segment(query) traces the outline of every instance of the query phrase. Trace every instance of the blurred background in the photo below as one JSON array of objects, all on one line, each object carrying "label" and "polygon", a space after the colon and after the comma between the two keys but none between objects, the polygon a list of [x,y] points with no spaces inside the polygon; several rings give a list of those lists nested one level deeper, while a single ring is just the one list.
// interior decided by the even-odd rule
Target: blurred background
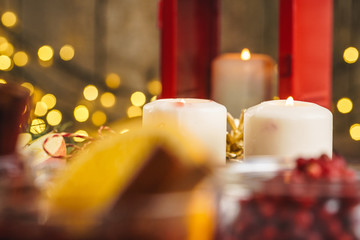
[{"label": "blurred background", "polygon": [[[159,77],[159,31],[157,25],[157,14],[158,0],[34,0],[0,0],[0,82],[15,81],[30,89],[33,96],[32,112],[28,129],[35,137],[53,129],[60,131],[79,132],[90,135],[103,125],[111,125],[124,119],[140,117],[142,113],[142,106],[161,93],[161,83]],[[360,46],[360,2],[356,0],[334,0],[333,78],[334,147],[336,151],[350,159],[360,159],[360,69],[357,50]],[[268,54],[277,61],[278,39],[278,0],[221,0],[221,52],[239,52],[244,48],[249,48],[251,52]]]}]

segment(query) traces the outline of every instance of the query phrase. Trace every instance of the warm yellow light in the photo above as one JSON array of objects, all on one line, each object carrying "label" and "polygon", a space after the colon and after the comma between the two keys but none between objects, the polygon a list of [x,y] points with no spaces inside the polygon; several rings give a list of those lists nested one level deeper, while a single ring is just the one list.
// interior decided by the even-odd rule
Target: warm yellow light
[{"label": "warm yellow light", "polygon": [[40,47],[38,51],[38,56],[40,60],[44,61],[48,61],[52,59],[53,57],[54,52],[52,48],[48,45],[43,45],[45,46]]},{"label": "warm yellow light", "polygon": [[6,11],[8,12],[3,13],[1,17],[2,24],[7,27],[12,27],[16,24],[17,20],[17,17],[15,13],[10,11]]},{"label": "warm yellow light", "polygon": [[4,42],[0,44],[0,53],[4,55],[11,56],[14,52],[14,48],[12,44],[8,42]]},{"label": "warm yellow light", "polygon": [[88,85],[84,88],[83,92],[84,98],[89,101],[91,101],[95,100],[98,96],[98,89],[93,85]]},{"label": "warm yellow light", "polygon": [[34,87],[31,83],[27,82],[25,82],[20,85],[26,88],[30,91],[30,95],[32,95],[34,92]]},{"label": "warm yellow light", "polygon": [[7,43],[8,41],[5,37],[1,36],[0,37],[0,49],[1,51],[1,47],[3,43]]},{"label": "warm yellow light", "polygon": [[289,96],[291,97],[288,97],[285,103],[286,106],[293,106],[294,105],[294,101],[293,97]]},{"label": "warm yellow light", "polygon": [[360,141],[360,124],[353,124],[350,128],[349,132],[352,139],[356,141]]},{"label": "warm yellow light", "polygon": [[92,123],[96,126],[100,126],[104,125],[107,119],[107,117],[105,113],[101,111],[97,111],[92,114],[92,119],[91,117]]},{"label": "warm yellow light", "polygon": [[11,69],[12,67],[12,62],[10,58],[11,57],[9,57],[5,55],[0,55],[0,70],[7,71]]},{"label": "warm yellow light", "polygon": [[35,107],[34,114],[37,116],[45,116],[45,114],[46,114],[48,110],[47,105],[43,102],[39,101],[41,102],[37,102]]},{"label": "warm yellow light", "polygon": [[142,116],[142,109],[140,107],[136,106],[130,106],[127,110],[127,114],[129,118],[139,117]]},{"label": "warm yellow light", "polygon": [[352,108],[353,108],[353,104],[351,100],[348,98],[340,98],[342,99],[338,100],[337,104],[337,108],[339,112],[345,114],[351,112]]},{"label": "warm yellow light", "polygon": [[246,61],[250,59],[251,57],[251,56],[250,52],[248,48],[244,48],[241,53],[241,56],[240,56],[242,60]]},{"label": "warm yellow light", "polygon": [[21,51],[19,51],[15,53],[13,57],[14,64],[19,67],[21,67],[25,66],[28,62],[28,56],[25,52]]},{"label": "warm yellow light", "polygon": [[46,104],[48,109],[52,109],[56,104],[56,97],[52,94],[48,94],[44,95],[41,99],[41,101],[45,103]]},{"label": "warm yellow light", "polygon": [[89,117],[89,111],[87,107],[83,105],[78,105],[74,110],[74,116],[76,120],[76,121],[81,122],[85,122]]},{"label": "warm yellow light", "polygon": [[121,129],[120,134],[124,134],[130,131],[128,130],[130,129],[126,129],[126,128],[122,130]]},{"label": "warm yellow light", "polygon": [[101,95],[100,101],[103,106],[108,108],[114,106],[115,102],[116,102],[116,98],[115,98],[114,94],[113,94],[109,92],[106,92]]},{"label": "warm yellow light", "polygon": [[147,85],[147,88],[150,94],[154,95],[156,96],[161,94],[162,90],[162,85],[160,81],[158,80],[154,80],[150,81]]},{"label": "warm yellow light", "polygon": [[137,91],[132,94],[130,99],[132,104],[135,106],[140,106],[144,105],[146,101],[146,97],[145,94],[139,91]]},{"label": "warm yellow light", "polygon": [[7,83],[6,80],[2,79],[0,79],[0,84],[6,84]]},{"label": "warm yellow light", "polygon": [[[87,132],[84,130],[79,130],[75,132],[75,134],[87,137],[89,136]],[[73,138],[75,142],[81,142],[85,141],[85,139],[80,137],[75,137]]]},{"label": "warm yellow light", "polygon": [[73,47],[74,46],[72,46],[68,44],[67,44],[63,46],[60,50],[59,54],[61,59],[65,61],[69,61],[69,60],[73,59],[74,55],[75,55],[75,51]]},{"label": "warm yellow light", "polygon": [[47,115],[46,119],[49,125],[54,126],[59,125],[62,120],[62,113],[58,110],[54,109],[50,111],[49,111]]},{"label": "warm yellow light", "polygon": [[108,87],[114,89],[118,88],[121,84],[121,79],[118,74],[114,73],[109,73],[106,77],[105,82]]},{"label": "warm yellow light", "polygon": [[2,53],[6,51],[8,47],[8,43],[9,44],[6,39],[1,39],[0,44],[0,52]]},{"label": "warm yellow light", "polygon": [[350,64],[354,63],[358,60],[359,54],[358,50],[354,47],[349,47],[346,49],[345,50],[343,54],[343,57],[345,62]]},{"label": "warm yellow light", "polygon": [[45,120],[39,119],[33,119],[31,123],[30,130],[31,133],[34,134],[39,134],[45,131],[46,127],[46,125],[44,121]]},{"label": "warm yellow light", "polygon": [[157,96],[153,96],[150,100],[150,102],[157,100]]}]

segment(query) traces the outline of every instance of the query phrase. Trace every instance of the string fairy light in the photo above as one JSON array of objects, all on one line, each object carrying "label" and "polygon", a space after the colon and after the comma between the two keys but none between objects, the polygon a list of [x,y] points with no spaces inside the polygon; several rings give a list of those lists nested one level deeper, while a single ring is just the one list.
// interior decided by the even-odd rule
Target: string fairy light
[{"label": "string fairy light", "polygon": [[50,111],[49,111],[46,117],[46,119],[49,125],[54,126],[56,126],[60,124],[62,120],[62,114],[59,110],[55,109],[54,109]]},{"label": "string fairy light", "polygon": [[6,27],[10,27],[8,28],[15,26],[15,25],[17,22],[17,17],[15,13],[11,11],[7,11],[3,13],[1,17],[1,20],[2,24]]},{"label": "string fairy light", "polygon": [[46,62],[46,61],[50,61],[53,58],[54,52],[51,46],[47,45],[43,45],[45,46],[41,46],[38,50],[38,55],[39,59]]},{"label": "string fairy light", "polygon": [[132,94],[130,99],[132,104],[135,106],[139,107],[144,105],[146,102],[146,97],[144,93],[139,91],[137,91]]},{"label": "string fairy light", "polygon": [[87,121],[87,120],[89,117],[89,111],[87,107],[83,105],[79,105],[77,106],[76,106],[74,110],[74,114],[75,120],[79,122],[83,122]]}]

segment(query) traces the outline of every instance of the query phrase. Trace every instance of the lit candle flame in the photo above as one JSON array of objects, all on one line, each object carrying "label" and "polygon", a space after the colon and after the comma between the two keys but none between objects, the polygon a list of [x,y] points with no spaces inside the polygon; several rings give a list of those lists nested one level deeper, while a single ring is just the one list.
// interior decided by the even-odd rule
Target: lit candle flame
[{"label": "lit candle flame", "polygon": [[294,105],[294,101],[293,96],[292,98],[291,96],[287,98],[285,105],[288,106],[293,106]]},{"label": "lit candle flame", "polygon": [[251,55],[249,50],[250,49],[244,48],[241,53],[241,59],[246,61],[250,59],[251,57]]}]

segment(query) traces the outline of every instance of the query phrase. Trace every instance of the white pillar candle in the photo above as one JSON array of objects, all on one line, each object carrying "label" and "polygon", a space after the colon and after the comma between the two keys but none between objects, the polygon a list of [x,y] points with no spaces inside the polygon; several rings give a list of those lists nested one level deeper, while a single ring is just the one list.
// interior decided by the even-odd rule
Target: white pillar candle
[{"label": "white pillar candle", "polygon": [[267,100],[271,100],[275,94],[276,85],[275,70],[275,62],[271,57],[263,54],[250,54],[249,49],[245,49],[240,53],[227,53],[219,56],[212,62],[212,86],[211,95],[212,99],[226,106],[227,110],[234,116],[238,117],[243,109],[253,106]]},{"label": "white pillar candle", "polygon": [[143,126],[173,126],[178,127],[180,131],[187,132],[202,142],[203,146],[206,147],[212,160],[214,165],[222,165],[226,163],[226,118],[227,112],[226,108],[222,105],[210,100],[200,99],[185,98],[183,99],[161,99],[146,104],[143,109]]},{"label": "white pillar candle", "polygon": [[331,157],[332,155],[332,142],[333,120],[332,113],[327,109],[313,103],[298,101],[294,101],[291,97],[287,100],[279,100],[267,101],[246,110],[244,118],[244,138],[245,158],[250,156],[259,155],[269,155],[294,159],[300,157],[309,158],[318,157],[322,154],[326,154]]}]

